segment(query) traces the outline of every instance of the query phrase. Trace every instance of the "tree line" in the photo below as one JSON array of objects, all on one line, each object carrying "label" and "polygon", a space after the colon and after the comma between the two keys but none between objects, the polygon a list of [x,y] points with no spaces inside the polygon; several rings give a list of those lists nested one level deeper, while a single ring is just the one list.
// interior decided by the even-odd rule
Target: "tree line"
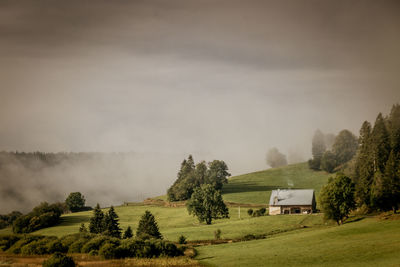
[{"label": "tree line", "polygon": [[[337,146],[336,151],[348,164],[342,169],[344,173],[338,172],[335,178],[330,178],[327,185],[322,188],[320,195],[320,204],[327,218],[336,220],[339,225],[349,214],[351,210],[358,208],[361,212],[384,211],[392,210],[394,213],[398,211],[400,201],[400,104],[395,104],[387,117],[379,113],[373,126],[367,120],[363,123],[360,130],[360,134],[355,152],[353,142],[347,142],[348,146]],[[342,138],[342,143],[344,139],[349,140],[355,140],[352,136],[347,133],[346,138]],[[355,155],[350,159],[351,153]],[[337,147],[342,148],[337,151]]]}]

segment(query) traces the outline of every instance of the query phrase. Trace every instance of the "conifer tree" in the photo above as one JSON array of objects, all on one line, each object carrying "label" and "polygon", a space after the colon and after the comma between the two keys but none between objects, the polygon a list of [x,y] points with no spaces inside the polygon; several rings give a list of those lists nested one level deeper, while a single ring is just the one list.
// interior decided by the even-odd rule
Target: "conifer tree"
[{"label": "conifer tree", "polygon": [[399,170],[398,168],[399,164],[399,160],[396,155],[394,151],[392,150],[389,156],[389,158],[386,164],[384,176],[385,176],[385,180],[384,190],[387,195],[385,204],[383,208],[387,210],[391,209],[395,212],[397,211],[398,205],[400,202],[400,183]]},{"label": "conifer tree", "polygon": [[390,144],[389,135],[385,123],[385,121],[381,113],[378,114],[371,136],[372,142],[372,152],[373,160],[374,172],[380,171],[382,174],[384,171],[385,165],[388,159],[390,152]]},{"label": "conifer tree", "polygon": [[156,221],[155,222],[155,217],[152,215],[150,211],[146,210],[144,214],[142,216],[137,229],[136,231],[136,235],[138,238],[145,239],[151,238],[162,239],[162,236],[160,232]]},{"label": "conifer tree", "polygon": [[83,222],[80,226],[79,231],[81,233],[87,233],[87,229],[84,223]]},{"label": "conifer tree", "polygon": [[131,228],[129,225],[128,227],[125,231],[123,237],[125,239],[131,238],[133,237],[133,233]]},{"label": "conifer tree", "polygon": [[309,161],[309,166],[311,169],[318,170],[320,169],[320,166],[322,157],[326,150],[325,140],[324,135],[320,130],[316,130],[312,140],[312,153],[313,157],[314,158]]},{"label": "conifer tree", "polygon": [[120,238],[121,236],[121,230],[119,226],[119,220],[118,216],[115,211],[113,206],[111,206],[106,215],[104,219],[105,234],[113,237]]},{"label": "conifer tree", "polygon": [[391,147],[397,157],[399,153],[400,155],[400,105],[398,104],[397,104],[392,107],[391,112],[389,118],[388,126],[390,133]]},{"label": "conifer tree", "polygon": [[93,211],[93,218],[92,216],[90,220],[89,229],[90,233],[102,233],[104,230],[104,214],[100,208],[100,206],[98,203]]},{"label": "conifer tree", "polygon": [[370,189],[373,182],[373,174],[374,176],[373,163],[372,149],[371,138],[371,124],[366,120],[362,125],[360,131],[359,144],[359,148],[356,161],[355,173],[356,195],[357,201],[359,206],[366,205],[367,207],[371,207],[370,201],[371,197]]}]

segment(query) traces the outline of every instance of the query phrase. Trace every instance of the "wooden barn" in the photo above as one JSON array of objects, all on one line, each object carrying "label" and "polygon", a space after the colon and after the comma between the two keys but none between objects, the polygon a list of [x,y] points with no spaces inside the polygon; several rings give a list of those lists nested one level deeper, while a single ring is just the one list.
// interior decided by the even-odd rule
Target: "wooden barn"
[{"label": "wooden barn", "polygon": [[269,215],[288,214],[310,214],[314,211],[316,206],[314,190],[312,189],[279,189],[275,190],[272,190],[269,203]]}]

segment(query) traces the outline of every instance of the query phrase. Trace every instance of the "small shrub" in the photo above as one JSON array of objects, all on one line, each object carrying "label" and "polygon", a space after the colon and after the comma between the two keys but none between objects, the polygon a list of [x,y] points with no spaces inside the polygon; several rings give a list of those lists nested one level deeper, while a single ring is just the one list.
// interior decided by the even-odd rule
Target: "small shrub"
[{"label": "small shrub", "polygon": [[98,254],[106,259],[110,259],[117,258],[117,249],[118,245],[112,243],[106,242],[108,243],[104,243],[101,247]]},{"label": "small shrub", "polygon": [[247,210],[248,215],[251,216],[252,216],[254,211],[253,212],[253,208],[252,210],[251,208]]},{"label": "small shrub", "polygon": [[221,238],[221,230],[220,229],[216,229],[218,230],[214,231],[214,236],[216,240],[222,239]]},{"label": "small shrub", "polygon": [[98,251],[102,245],[105,241],[109,240],[109,237],[108,237],[100,235],[93,238],[84,245],[81,250],[82,253],[89,253],[93,250],[94,250]]},{"label": "small shrub", "polygon": [[23,238],[14,243],[7,251],[8,252],[14,254],[20,254],[21,252],[21,248],[30,243],[34,241],[36,241],[44,237],[40,236],[27,236]]},{"label": "small shrub", "polygon": [[263,216],[264,216],[266,212],[266,208],[262,207],[264,208],[262,208],[259,210],[262,217]]},{"label": "small shrub", "polygon": [[43,262],[43,267],[74,267],[76,266],[74,260],[73,262],[73,258],[65,255],[65,254],[60,253],[56,252],[58,253],[54,253],[50,258]]},{"label": "small shrub", "polygon": [[51,241],[47,243],[47,249],[48,253],[52,254],[57,252],[66,253],[68,251],[68,247],[64,246],[60,240],[56,239],[56,240]]},{"label": "small shrub", "polygon": [[187,242],[186,241],[186,237],[182,235],[178,238],[178,243],[181,244],[186,244]]},{"label": "small shrub", "polygon": [[133,233],[131,228],[129,225],[128,227],[125,231],[123,235],[124,240],[125,239],[134,237],[133,236]]}]

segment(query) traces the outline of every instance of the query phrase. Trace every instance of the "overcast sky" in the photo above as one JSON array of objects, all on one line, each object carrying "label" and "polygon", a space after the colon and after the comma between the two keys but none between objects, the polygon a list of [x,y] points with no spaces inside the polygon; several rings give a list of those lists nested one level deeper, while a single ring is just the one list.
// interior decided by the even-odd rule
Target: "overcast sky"
[{"label": "overcast sky", "polygon": [[13,151],[131,151],[153,154],[171,155],[177,168],[180,164],[174,160],[192,153],[197,160],[221,159],[226,161],[233,175],[266,168],[265,152],[274,145],[285,154],[296,152],[305,159],[310,156],[312,134],[318,128],[327,133],[336,133],[345,127],[357,134],[363,120],[373,121],[378,112],[388,113],[392,104],[400,102],[400,1],[237,1],[215,0],[71,1],[27,1],[1,0],[0,5],[0,150]]}]

